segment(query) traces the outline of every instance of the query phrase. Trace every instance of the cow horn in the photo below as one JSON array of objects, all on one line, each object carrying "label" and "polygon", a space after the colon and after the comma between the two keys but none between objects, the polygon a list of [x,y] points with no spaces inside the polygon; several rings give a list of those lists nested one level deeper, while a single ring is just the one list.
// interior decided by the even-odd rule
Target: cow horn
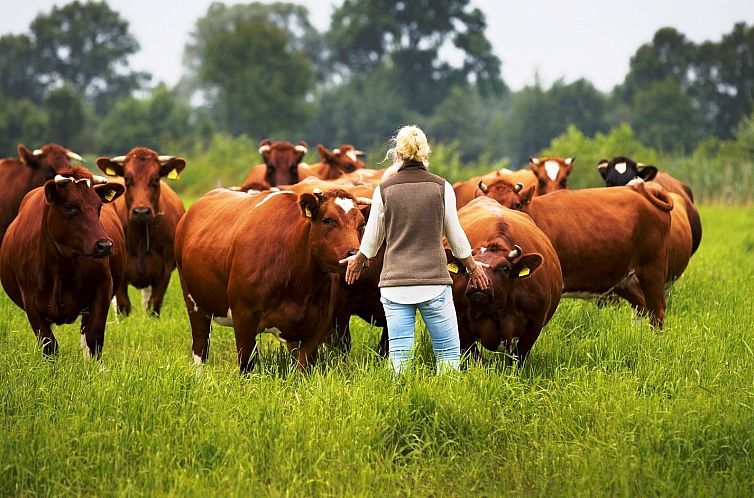
[{"label": "cow horn", "polygon": [[126,156],[117,156],[112,158],[111,157],[110,161],[122,164],[125,162],[126,158]]},{"label": "cow horn", "polygon": [[363,151],[360,150],[356,150],[354,151],[357,156],[366,156],[366,153]]},{"label": "cow horn", "polygon": [[158,160],[161,164],[165,164],[175,157],[174,156],[166,155],[160,155],[158,156]]},{"label": "cow horn", "polygon": [[530,160],[530,162],[536,165],[540,165],[540,159],[536,157],[531,157]]},{"label": "cow horn", "polygon": [[295,146],[295,150],[301,152],[302,154],[306,154],[308,151],[308,149],[304,146],[300,144]]},{"label": "cow horn", "polygon": [[569,166],[575,162],[575,157],[569,157],[564,160],[565,164]]},{"label": "cow horn", "polygon": [[481,179],[478,184],[478,188],[484,193],[487,193],[488,191],[488,187]]},{"label": "cow horn", "polygon": [[522,248],[518,245],[514,245],[514,249],[509,252],[508,257],[509,260],[513,260],[521,256],[522,252]]},{"label": "cow horn", "polygon": [[336,155],[341,153],[341,152],[340,148],[336,148],[332,150],[333,154],[337,154]]},{"label": "cow horn", "polygon": [[43,151],[40,149],[35,149],[33,152],[33,156],[38,156],[42,155]]},{"label": "cow horn", "polygon": [[322,190],[319,188],[315,187],[312,191],[313,194],[319,196],[320,196],[324,195]]},{"label": "cow horn", "polygon": [[68,150],[66,152],[68,157],[71,159],[81,162],[84,162],[83,158],[78,154],[72,151]]},{"label": "cow horn", "polygon": [[57,174],[59,175],[55,175],[54,180],[55,184],[61,184],[75,181],[72,178],[64,176]]},{"label": "cow horn", "polygon": [[266,144],[258,148],[258,150],[259,154],[263,154],[269,151],[270,149],[270,144]]},{"label": "cow horn", "polygon": [[95,185],[100,184],[107,184],[108,182],[107,178],[97,175],[93,175],[92,179],[92,183]]},{"label": "cow horn", "polygon": [[518,193],[519,192],[523,189],[523,183],[519,182],[517,182],[514,187],[514,192]]},{"label": "cow horn", "polygon": [[357,204],[364,205],[371,205],[373,200],[367,197],[355,197]]}]

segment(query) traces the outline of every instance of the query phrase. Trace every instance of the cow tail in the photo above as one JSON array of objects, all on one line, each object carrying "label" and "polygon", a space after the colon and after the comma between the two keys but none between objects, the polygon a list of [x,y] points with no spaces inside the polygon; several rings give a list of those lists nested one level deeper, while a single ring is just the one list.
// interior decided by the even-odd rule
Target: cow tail
[{"label": "cow tail", "polygon": [[673,208],[674,204],[673,200],[665,189],[653,187],[651,188],[647,188],[645,183],[641,183],[634,186],[633,187],[651,202],[656,207],[665,212],[670,212]]}]

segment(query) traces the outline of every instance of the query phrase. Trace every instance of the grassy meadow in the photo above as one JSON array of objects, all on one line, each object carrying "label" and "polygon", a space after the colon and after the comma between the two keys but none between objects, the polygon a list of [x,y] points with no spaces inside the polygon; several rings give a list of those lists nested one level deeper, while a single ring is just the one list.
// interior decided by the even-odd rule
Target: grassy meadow
[{"label": "grassy meadow", "polygon": [[664,330],[657,331],[635,318],[628,306],[599,308],[590,302],[564,300],[522,368],[508,367],[493,353],[456,375],[434,376],[427,332],[422,331],[415,372],[393,381],[386,362],[374,353],[380,331],[360,321],[355,326],[354,349],[348,356],[323,350],[318,364],[307,373],[297,372],[279,344],[267,335],[260,336],[262,356],[255,372],[247,378],[238,377],[232,328],[215,327],[208,365],[198,371],[192,364],[189,328],[175,273],[161,319],[150,318],[140,309],[128,318],[109,317],[102,363],[84,359],[80,351],[78,325],[56,328],[61,351],[55,361],[44,360],[22,311],[0,294],[0,496],[90,495],[95,496],[252,496],[345,495],[410,496],[637,496],[751,496],[754,492],[754,207],[704,206],[701,211],[705,231],[702,246],[672,292]]}]

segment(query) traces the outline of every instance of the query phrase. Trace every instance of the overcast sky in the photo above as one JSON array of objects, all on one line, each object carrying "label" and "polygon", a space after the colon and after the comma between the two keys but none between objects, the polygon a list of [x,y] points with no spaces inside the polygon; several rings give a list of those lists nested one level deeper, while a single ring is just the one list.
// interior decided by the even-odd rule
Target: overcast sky
[{"label": "overcast sky", "polygon": [[[528,2],[517,0],[472,0],[486,15],[488,26],[487,35],[502,63],[503,79],[515,90],[533,82],[536,72],[545,86],[562,77],[568,83],[583,76],[592,81],[599,90],[608,91],[622,80],[628,69],[629,58],[641,44],[649,41],[656,30],[664,26],[673,26],[693,41],[718,40],[722,34],[730,31],[736,21],[754,22],[754,0],[635,0],[625,1],[567,0],[541,0]],[[152,73],[156,82],[176,83],[181,75],[183,49],[196,20],[208,10],[211,0],[162,1],[158,0],[108,0],[111,7],[127,19],[142,48],[131,60],[134,68]],[[25,33],[32,19],[40,12],[49,12],[53,4],[64,5],[66,1],[34,0],[3,0],[0,10],[0,33]],[[308,7],[313,24],[320,30],[327,29],[333,5],[341,4],[340,0],[292,0]]]}]

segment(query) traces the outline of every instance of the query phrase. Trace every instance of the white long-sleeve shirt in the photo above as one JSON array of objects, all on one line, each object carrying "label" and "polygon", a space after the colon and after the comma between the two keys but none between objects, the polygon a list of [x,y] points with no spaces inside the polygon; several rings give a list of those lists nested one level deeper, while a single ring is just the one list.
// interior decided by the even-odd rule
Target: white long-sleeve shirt
[{"label": "white long-sleeve shirt", "polygon": [[[443,219],[443,233],[447,240],[453,255],[460,259],[464,259],[471,255],[471,247],[467,237],[460,224],[456,208],[456,197],[451,185],[446,180],[444,191],[444,199],[445,207]],[[360,252],[369,258],[375,257],[385,238],[385,212],[379,186],[374,191],[370,213],[360,247]],[[415,304],[427,301],[440,295],[447,285],[417,285],[415,286],[394,286],[381,288],[381,295],[388,300],[401,304]]]}]

